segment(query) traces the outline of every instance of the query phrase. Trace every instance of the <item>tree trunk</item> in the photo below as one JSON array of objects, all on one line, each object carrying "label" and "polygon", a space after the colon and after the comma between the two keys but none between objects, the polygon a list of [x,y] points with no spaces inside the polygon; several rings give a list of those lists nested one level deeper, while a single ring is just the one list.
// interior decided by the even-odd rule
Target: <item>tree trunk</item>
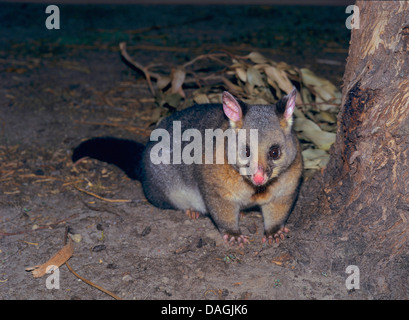
[{"label": "tree trunk", "polygon": [[[409,1],[358,1],[361,28],[352,30],[349,53],[344,78],[342,107],[339,113],[337,139],[331,151],[331,160],[325,171],[313,181],[304,185],[297,207],[289,222],[293,224],[293,244],[283,242],[283,249],[291,253],[302,266],[349,277],[345,272],[348,265],[356,265],[360,271],[360,289],[370,297],[405,299],[409,298],[409,140]],[[309,195],[313,192],[316,196],[312,201]]]}]

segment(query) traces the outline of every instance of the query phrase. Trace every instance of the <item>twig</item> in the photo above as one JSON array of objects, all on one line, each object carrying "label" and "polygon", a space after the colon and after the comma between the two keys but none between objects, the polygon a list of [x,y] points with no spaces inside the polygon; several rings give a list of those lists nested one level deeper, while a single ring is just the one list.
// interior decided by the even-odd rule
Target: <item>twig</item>
[{"label": "twig", "polygon": [[151,134],[145,129],[139,128],[132,126],[119,124],[113,123],[101,122],[97,122],[83,121],[75,120],[74,123],[89,125],[106,126],[114,127],[118,127],[128,131],[135,132],[135,131],[140,133],[144,135],[144,136],[148,136]]},{"label": "twig", "polygon": [[70,265],[69,266],[68,262],[65,263],[70,272],[72,273],[78,278],[87,284],[109,295],[115,299],[118,300],[122,300],[122,299],[113,293],[106,289],[92,282],[76,273]]},{"label": "twig", "polygon": [[220,63],[226,64],[217,58],[218,57],[225,57],[229,55],[225,53],[209,53],[211,54],[206,54],[200,55],[193,59],[187,62],[183,65],[183,68],[185,68],[188,66],[189,66],[199,60],[204,59],[210,59],[214,60],[218,59],[216,60]]},{"label": "twig", "polygon": [[155,90],[154,90],[152,85],[151,78],[159,79],[161,75],[151,72],[149,72],[147,68],[143,66],[138,62],[132,59],[126,50],[126,44],[125,42],[121,42],[119,46],[122,57],[129,63],[143,73],[148,83],[149,88],[153,96],[155,96]]},{"label": "twig", "polygon": [[114,199],[108,199],[100,196],[96,194],[80,188],[74,185],[73,187],[79,191],[80,191],[87,194],[97,198],[101,200],[113,203],[127,203],[132,202],[132,200]]},{"label": "twig", "polygon": [[69,217],[64,219],[62,219],[54,223],[47,225],[42,225],[35,229],[30,229],[22,230],[14,232],[9,232],[11,233],[5,232],[0,232],[0,236],[11,236],[16,235],[33,232],[39,230],[46,229],[57,226],[58,225],[67,221],[75,218],[78,217],[78,214],[74,214]]},{"label": "twig", "polygon": [[42,180],[55,180],[62,181],[62,179],[58,178],[58,177],[42,175],[32,174],[22,174],[17,176],[20,178],[34,178]]},{"label": "twig", "polygon": [[[98,285],[92,282],[76,273],[73,269],[68,263],[69,262],[65,262],[66,265],[70,272],[72,273],[78,278],[87,284],[109,295],[115,299],[118,300],[122,300],[122,299],[113,293]],[[64,239],[64,244],[66,244],[68,239],[68,228],[66,228]]]},{"label": "twig", "polygon": [[147,45],[139,44],[141,45],[135,45],[129,46],[129,49],[132,50],[138,50],[155,51],[159,51],[182,52],[188,52],[192,50],[191,48],[171,47],[167,46],[163,46]]},{"label": "twig", "polygon": [[310,102],[312,103],[307,103],[297,104],[297,106],[310,106],[323,105],[327,105],[338,106],[342,105],[340,103],[324,102]]}]

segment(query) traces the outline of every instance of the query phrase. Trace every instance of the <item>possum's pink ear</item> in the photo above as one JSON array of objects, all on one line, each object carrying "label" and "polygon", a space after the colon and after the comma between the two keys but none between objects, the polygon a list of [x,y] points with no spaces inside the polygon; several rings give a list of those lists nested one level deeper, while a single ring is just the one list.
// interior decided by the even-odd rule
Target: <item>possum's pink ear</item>
[{"label": "possum's pink ear", "polygon": [[292,91],[286,96],[287,100],[285,109],[284,113],[284,117],[288,122],[291,119],[295,108],[296,103],[296,99],[297,91],[295,87],[294,87]]},{"label": "possum's pink ear", "polygon": [[225,114],[230,120],[231,124],[232,123],[238,124],[241,123],[243,116],[242,110],[240,105],[238,102],[229,92],[225,91],[222,96],[223,109]]},{"label": "possum's pink ear", "polygon": [[293,124],[293,114],[295,110],[296,104],[297,91],[295,87],[293,87],[293,90],[287,95],[283,97],[277,102],[276,107],[277,114],[280,120],[280,126],[284,129],[291,128]]}]

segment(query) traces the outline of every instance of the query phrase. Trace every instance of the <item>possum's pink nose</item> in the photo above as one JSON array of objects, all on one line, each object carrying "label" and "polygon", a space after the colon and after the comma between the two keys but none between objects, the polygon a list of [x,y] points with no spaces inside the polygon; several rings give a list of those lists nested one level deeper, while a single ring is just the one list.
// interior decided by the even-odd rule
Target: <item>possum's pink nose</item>
[{"label": "possum's pink nose", "polygon": [[265,174],[263,168],[264,167],[258,166],[258,168],[256,172],[252,177],[252,180],[254,184],[259,186],[260,185],[264,184],[267,179],[266,180]]}]

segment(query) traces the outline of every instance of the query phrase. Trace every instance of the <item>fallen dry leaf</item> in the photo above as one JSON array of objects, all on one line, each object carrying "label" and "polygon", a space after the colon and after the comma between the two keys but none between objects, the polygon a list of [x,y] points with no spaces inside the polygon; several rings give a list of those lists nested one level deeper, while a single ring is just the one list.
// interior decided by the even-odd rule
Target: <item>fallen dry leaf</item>
[{"label": "fallen dry leaf", "polygon": [[251,67],[247,69],[247,80],[250,85],[255,86],[263,86],[264,84],[261,73],[255,68]]},{"label": "fallen dry leaf", "polygon": [[268,59],[258,52],[251,52],[251,53],[247,55],[247,58],[251,60],[253,62],[259,64],[264,63],[268,63],[269,61]]},{"label": "fallen dry leaf", "polygon": [[185,71],[179,68],[178,68],[174,70],[173,69],[172,76],[171,85],[171,89],[170,90],[171,94],[180,93],[183,98],[185,96],[182,89],[182,86],[185,80],[186,75]]},{"label": "fallen dry leaf", "polygon": [[291,261],[293,259],[291,255],[288,253],[284,253],[279,256],[274,258],[273,257],[272,263],[280,266]]},{"label": "fallen dry leaf", "polygon": [[71,238],[69,238],[69,242],[45,263],[33,267],[29,267],[24,270],[28,271],[32,271],[31,272],[34,278],[38,278],[44,276],[47,272],[49,267],[52,266],[60,267],[62,265],[73,255],[74,249],[73,251],[73,246]]},{"label": "fallen dry leaf", "polygon": [[265,68],[265,71],[269,79],[276,82],[280,89],[285,92],[288,93],[292,91],[293,85],[289,80],[286,74],[283,70],[280,70],[272,66]]},{"label": "fallen dry leaf", "polygon": [[236,71],[235,69],[238,78],[243,82],[247,82],[247,73],[243,67],[238,67],[240,68],[236,68]]}]

